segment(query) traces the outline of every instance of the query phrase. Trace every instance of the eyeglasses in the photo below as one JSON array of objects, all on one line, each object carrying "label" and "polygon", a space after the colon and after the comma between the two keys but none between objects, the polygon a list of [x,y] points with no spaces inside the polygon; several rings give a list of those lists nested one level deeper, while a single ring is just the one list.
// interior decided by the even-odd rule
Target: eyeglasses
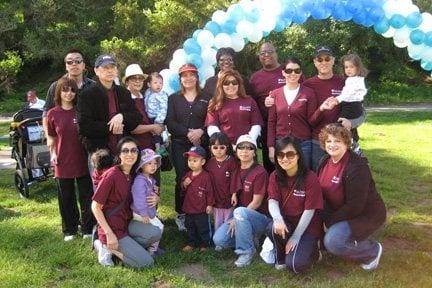
[{"label": "eyeglasses", "polygon": [[235,85],[233,86],[239,85],[238,81],[236,80],[227,80],[223,82],[223,86],[229,86],[230,84]]},{"label": "eyeglasses", "polygon": [[260,51],[258,55],[260,56],[264,56],[269,55],[269,56],[275,53],[275,51],[273,50],[262,50],[264,51]]},{"label": "eyeglasses", "polygon": [[255,150],[255,147],[251,145],[237,145],[236,149],[239,150],[248,150],[252,151],[250,150]]},{"label": "eyeglasses", "polygon": [[133,148],[124,148],[120,150],[122,151],[119,151],[123,154],[138,154],[139,150],[139,149],[135,147]]},{"label": "eyeglasses", "polygon": [[76,59],[74,60],[67,60],[64,62],[68,65],[72,65],[75,64],[77,65],[83,63],[83,59]]},{"label": "eyeglasses", "polygon": [[135,75],[133,76],[131,76],[127,78],[127,80],[138,81],[144,81],[145,78],[143,76]]},{"label": "eyeglasses", "polygon": [[288,151],[286,152],[278,152],[276,155],[277,159],[281,160],[285,158],[285,157],[289,160],[290,160],[294,159],[297,154],[296,152],[292,151]]},{"label": "eyeglasses", "polygon": [[301,68],[297,68],[293,69],[289,68],[285,68],[287,69],[284,69],[284,72],[287,74],[292,74],[294,72],[296,74],[301,74],[302,71]]},{"label": "eyeglasses", "polygon": [[228,147],[225,145],[212,145],[211,148],[215,150],[224,150]]},{"label": "eyeglasses", "polygon": [[317,61],[321,63],[322,62],[324,61],[327,62],[331,61],[331,57],[329,56],[325,56],[327,57],[319,57],[318,56]]},{"label": "eyeglasses", "polygon": [[69,92],[76,93],[76,90],[73,88],[69,86],[62,86],[61,89],[62,92]]},{"label": "eyeglasses", "polygon": [[227,62],[232,63],[233,61],[233,59],[229,57],[225,58],[221,58],[220,57],[219,62]]}]

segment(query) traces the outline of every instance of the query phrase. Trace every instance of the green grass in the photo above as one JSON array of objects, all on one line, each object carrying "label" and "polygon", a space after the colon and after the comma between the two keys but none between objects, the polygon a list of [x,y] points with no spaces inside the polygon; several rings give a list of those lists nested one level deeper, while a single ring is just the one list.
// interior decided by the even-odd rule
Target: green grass
[{"label": "green grass", "polygon": [[166,225],[161,245],[167,250],[167,254],[157,259],[154,268],[138,271],[122,267],[104,268],[96,264],[96,255],[91,252],[89,241],[80,240],[64,243],[62,239],[55,188],[51,181],[44,182],[31,188],[31,199],[21,199],[16,196],[12,182],[13,170],[0,170],[0,287],[273,287],[430,287],[432,282],[430,270],[432,266],[432,172],[432,113],[371,113],[366,124],[360,128],[361,144],[370,162],[378,188],[387,206],[389,213],[387,226],[376,236],[384,243],[384,252],[379,269],[372,273],[363,272],[357,264],[344,261],[326,254],[322,262],[315,265],[310,272],[300,275],[278,271],[256,258],[250,267],[243,269],[235,269],[233,264],[235,257],[232,251],[185,254],[179,251],[185,240],[185,235],[176,231],[174,221],[173,172],[163,174],[162,199],[159,211]]}]

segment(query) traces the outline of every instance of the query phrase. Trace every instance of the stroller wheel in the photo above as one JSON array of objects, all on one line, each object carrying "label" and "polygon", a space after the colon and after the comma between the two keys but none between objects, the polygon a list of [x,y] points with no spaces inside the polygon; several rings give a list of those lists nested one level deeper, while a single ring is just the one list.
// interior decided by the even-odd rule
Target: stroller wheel
[{"label": "stroller wheel", "polygon": [[29,196],[29,188],[26,180],[21,170],[16,170],[15,175],[15,185],[17,193],[19,194],[21,198],[28,198]]}]

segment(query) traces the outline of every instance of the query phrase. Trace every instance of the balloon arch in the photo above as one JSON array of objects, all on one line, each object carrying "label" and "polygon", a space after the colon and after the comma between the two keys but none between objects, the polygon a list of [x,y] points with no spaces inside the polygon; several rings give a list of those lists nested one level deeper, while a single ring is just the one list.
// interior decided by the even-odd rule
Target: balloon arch
[{"label": "balloon arch", "polygon": [[406,47],[409,55],[412,59],[421,61],[421,67],[427,71],[432,71],[432,15],[426,12],[421,13],[418,7],[409,0],[242,0],[232,5],[226,11],[218,10],[213,13],[211,20],[207,22],[203,29],[196,30],[191,37],[184,41],[183,48],[175,51],[169,64],[169,69],[165,69],[160,72],[164,79],[164,90],[170,94],[180,88],[179,78],[177,72],[180,66],[186,63],[192,63],[199,69],[199,76],[202,86],[207,79],[215,74],[216,56],[217,49],[224,47],[232,47],[236,52],[241,51],[248,42],[257,43],[272,31],[280,32],[292,24],[303,24],[310,17],[320,20],[331,17],[339,21],[352,21],[359,25],[373,28],[375,32],[387,38],[393,38],[395,46],[402,48]]}]

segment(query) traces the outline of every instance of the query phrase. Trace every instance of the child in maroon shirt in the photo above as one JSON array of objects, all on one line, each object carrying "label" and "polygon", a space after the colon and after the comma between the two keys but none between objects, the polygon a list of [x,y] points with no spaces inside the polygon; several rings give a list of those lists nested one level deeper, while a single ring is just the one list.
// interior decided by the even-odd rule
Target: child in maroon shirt
[{"label": "child in maroon shirt", "polygon": [[206,153],[203,147],[197,146],[192,146],[188,152],[184,153],[184,156],[189,158],[187,160],[190,171],[186,173],[182,181],[182,186],[184,195],[184,202],[182,208],[185,213],[185,224],[188,236],[188,241],[186,246],[181,249],[185,252],[191,252],[196,247],[200,247],[200,251],[205,251],[210,244],[211,234],[210,220],[208,214],[212,213],[214,203],[213,188],[210,176],[203,168],[206,161]]},{"label": "child in maroon shirt", "polygon": [[99,183],[102,178],[103,173],[111,167],[112,167],[113,163],[113,158],[108,149],[99,149],[94,153],[92,154],[91,159],[94,170],[91,176],[93,184],[94,190],[96,190]]}]

